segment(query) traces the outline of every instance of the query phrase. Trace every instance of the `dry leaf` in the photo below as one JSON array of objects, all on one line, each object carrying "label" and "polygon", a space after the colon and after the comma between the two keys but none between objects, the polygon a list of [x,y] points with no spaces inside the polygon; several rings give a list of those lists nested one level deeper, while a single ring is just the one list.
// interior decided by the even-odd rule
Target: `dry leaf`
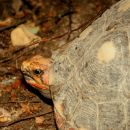
[{"label": "dry leaf", "polygon": [[45,119],[43,116],[39,116],[41,117],[35,117],[35,122],[40,125],[41,123],[42,125]]},{"label": "dry leaf", "polygon": [[35,103],[34,105],[33,103],[32,110],[34,111],[38,111],[41,107],[41,103]]},{"label": "dry leaf", "polygon": [[36,34],[31,33],[25,25],[21,25],[19,26],[12,31],[11,34],[11,39],[13,46],[22,46],[31,44],[33,40],[40,40],[40,37],[35,35]]},{"label": "dry leaf", "polygon": [[29,103],[25,102],[26,103],[22,103],[20,104],[22,108],[22,111],[23,113],[32,114]]},{"label": "dry leaf", "polygon": [[0,109],[0,122],[6,122],[11,121],[11,113],[10,115],[9,111],[5,110],[7,109],[1,108]]}]

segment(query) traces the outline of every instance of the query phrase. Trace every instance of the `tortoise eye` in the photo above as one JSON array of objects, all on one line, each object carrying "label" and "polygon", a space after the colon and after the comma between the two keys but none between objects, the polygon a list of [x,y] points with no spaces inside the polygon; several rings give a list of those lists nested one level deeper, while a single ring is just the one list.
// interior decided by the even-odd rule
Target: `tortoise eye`
[{"label": "tortoise eye", "polygon": [[36,69],[32,71],[34,72],[33,73],[37,75],[41,74],[42,73],[44,72],[40,69]]}]

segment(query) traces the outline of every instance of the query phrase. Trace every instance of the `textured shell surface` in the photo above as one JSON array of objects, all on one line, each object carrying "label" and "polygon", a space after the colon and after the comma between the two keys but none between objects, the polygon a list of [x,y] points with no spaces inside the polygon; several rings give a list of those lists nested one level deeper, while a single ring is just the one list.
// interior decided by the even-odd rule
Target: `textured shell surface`
[{"label": "textured shell surface", "polygon": [[57,117],[58,126],[60,130],[130,130],[130,0],[122,0],[113,6],[108,10],[98,19],[90,26],[82,32],[80,36],[70,43],[63,53],[55,53],[53,56],[54,61],[53,66],[51,71],[53,74],[54,80],[49,81],[52,84],[51,89],[52,94],[55,108],[55,112]]}]

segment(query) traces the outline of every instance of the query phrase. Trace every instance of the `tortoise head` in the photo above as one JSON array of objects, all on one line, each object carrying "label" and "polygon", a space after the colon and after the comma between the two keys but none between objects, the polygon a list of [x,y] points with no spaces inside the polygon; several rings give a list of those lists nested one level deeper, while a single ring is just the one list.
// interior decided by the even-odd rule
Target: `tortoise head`
[{"label": "tortoise head", "polygon": [[49,82],[49,71],[51,64],[52,63],[50,58],[44,58],[43,56],[37,55],[35,56],[30,59],[23,62],[21,68],[22,72],[24,75],[26,82],[32,86],[33,87],[37,89],[46,97],[50,98],[51,96],[50,97]]}]

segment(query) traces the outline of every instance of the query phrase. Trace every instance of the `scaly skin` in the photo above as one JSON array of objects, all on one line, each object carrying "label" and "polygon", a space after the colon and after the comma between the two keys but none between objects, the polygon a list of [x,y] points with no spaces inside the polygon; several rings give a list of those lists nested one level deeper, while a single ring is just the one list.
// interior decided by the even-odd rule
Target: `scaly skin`
[{"label": "scaly skin", "polygon": [[38,55],[35,56],[28,60],[23,62],[21,68],[22,71],[24,75],[26,82],[32,86],[40,91],[43,95],[44,96],[48,98],[51,98],[50,93],[49,87],[48,72],[49,68],[51,65],[51,59],[47,58],[43,58],[42,56]]}]

